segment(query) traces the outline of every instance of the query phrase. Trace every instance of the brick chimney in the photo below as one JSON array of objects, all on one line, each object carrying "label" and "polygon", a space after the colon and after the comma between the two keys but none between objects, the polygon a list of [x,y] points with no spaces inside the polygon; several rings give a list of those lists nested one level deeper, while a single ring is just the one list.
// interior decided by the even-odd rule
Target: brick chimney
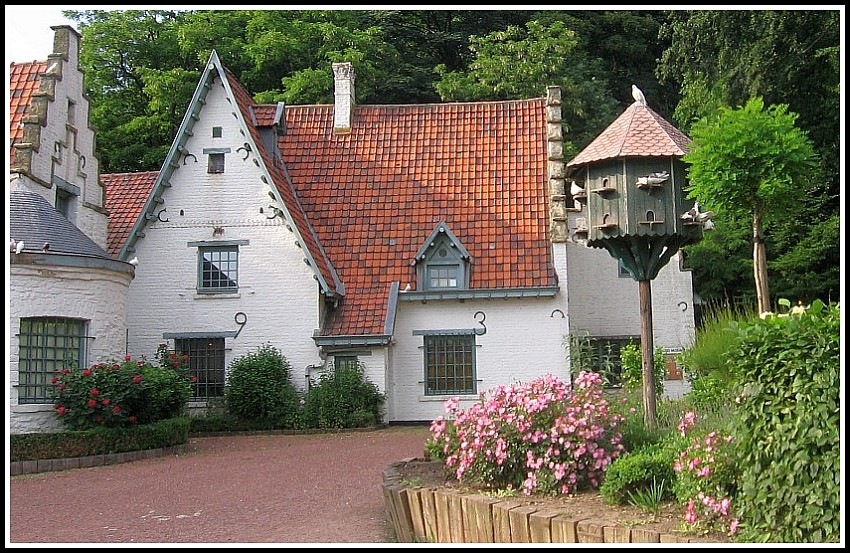
[{"label": "brick chimney", "polygon": [[333,63],[332,67],[334,75],[334,133],[341,134],[350,133],[353,116],[353,110],[355,103],[355,91],[354,86],[355,76],[353,66],[350,62],[344,62],[340,63]]}]

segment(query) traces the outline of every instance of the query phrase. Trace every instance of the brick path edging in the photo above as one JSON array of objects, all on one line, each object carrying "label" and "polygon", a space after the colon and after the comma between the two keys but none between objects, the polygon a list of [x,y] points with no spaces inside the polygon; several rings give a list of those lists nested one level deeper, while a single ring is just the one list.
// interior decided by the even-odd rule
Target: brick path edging
[{"label": "brick path edging", "polygon": [[416,459],[410,458],[392,464],[382,472],[382,484],[388,521],[399,543],[423,542],[428,543],[674,543],[705,542],[703,538],[697,539],[645,529],[607,525],[589,518],[576,519],[566,512],[524,504],[516,500],[502,499],[445,488],[408,487],[403,481],[398,467]]},{"label": "brick path edging", "polygon": [[55,471],[92,467],[115,464],[138,460],[185,453],[187,449],[187,443],[174,446],[144,450],[139,450],[119,453],[67,458],[59,458],[39,460],[15,461],[10,463],[10,476]]}]

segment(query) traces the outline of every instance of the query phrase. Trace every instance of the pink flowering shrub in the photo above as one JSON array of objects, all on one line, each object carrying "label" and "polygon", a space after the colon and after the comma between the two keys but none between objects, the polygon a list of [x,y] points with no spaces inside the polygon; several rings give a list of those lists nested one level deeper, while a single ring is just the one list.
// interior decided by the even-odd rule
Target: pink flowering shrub
[{"label": "pink flowering shrub", "polygon": [[739,521],[735,516],[732,503],[737,488],[732,447],[733,438],[730,434],[725,436],[715,431],[695,431],[697,416],[694,412],[687,412],[682,418],[677,428],[682,438],[689,438],[688,445],[680,454],[674,463],[673,469],[677,474],[675,489],[678,500],[685,505],[684,520],[689,529],[700,531],[720,531],[733,535],[737,532]]},{"label": "pink flowering shrub", "polygon": [[456,397],[446,402],[447,417],[437,417],[430,426],[429,450],[436,452],[456,479],[495,489],[521,489],[523,493],[570,494],[587,487],[599,488],[606,466],[623,451],[620,433],[616,429],[623,417],[609,410],[608,402],[602,397],[603,387],[599,373],[581,372],[575,380],[575,389],[550,374],[525,384],[498,386],[483,394],[481,400],[465,410],[460,407]]}]

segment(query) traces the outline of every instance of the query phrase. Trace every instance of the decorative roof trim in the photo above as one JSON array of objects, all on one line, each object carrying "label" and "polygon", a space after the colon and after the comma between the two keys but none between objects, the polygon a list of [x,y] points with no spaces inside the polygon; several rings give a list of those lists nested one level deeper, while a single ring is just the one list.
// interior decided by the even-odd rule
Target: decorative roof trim
[{"label": "decorative roof trim", "polygon": [[25,250],[22,254],[10,255],[10,265],[22,265],[47,266],[92,269],[101,269],[135,276],[135,267],[128,262],[117,260],[78,254],[64,253],[51,253],[47,254]]},{"label": "decorative roof trim", "polygon": [[387,303],[387,308],[384,329],[384,334],[392,336],[394,332],[395,321],[398,303],[399,288],[400,284],[397,280],[391,283]]},{"label": "decorative roof trim", "polygon": [[384,334],[385,335],[352,335],[330,336],[322,336],[314,335],[313,339],[318,347],[356,346],[387,346],[390,342],[393,336]]},{"label": "decorative roof trim", "polygon": [[471,256],[454,233],[452,233],[445,221],[440,221],[417,252],[411,264],[416,264],[422,261],[426,258],[427,250],[441,234],[444,234],[447,238],[457,249],[459,255],[464,261],[469,261]]},{"label": "decorative roof trim", "polygon": [[460,290],[416,291],[400,292],[399,297],[400,301],[458,300],[475,299],[521,298],[546,297],[553,297],[559,292],[559,287],[521,288],[489,289]]}]

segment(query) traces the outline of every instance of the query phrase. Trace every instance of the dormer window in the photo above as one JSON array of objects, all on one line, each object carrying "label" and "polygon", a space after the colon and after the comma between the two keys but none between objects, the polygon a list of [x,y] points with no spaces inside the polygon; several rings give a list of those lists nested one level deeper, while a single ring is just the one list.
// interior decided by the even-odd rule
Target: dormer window
[{"label": "dormer window", "polygon": [[420,249],[416,256],[418,290],[429,290],[467,289],[469,284],[469,268],[470,256],[468,252],[444,222],[440,222]]}]

